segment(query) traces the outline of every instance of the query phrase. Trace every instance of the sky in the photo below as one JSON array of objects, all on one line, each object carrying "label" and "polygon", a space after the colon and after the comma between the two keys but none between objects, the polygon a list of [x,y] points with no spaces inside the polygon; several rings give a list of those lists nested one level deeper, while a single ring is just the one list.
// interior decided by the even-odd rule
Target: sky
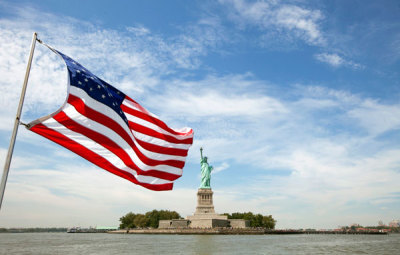
[{"label": "sky", "polygon": [[[133,184],[93,165],[69,151],[21,127],[18,134],[3,203],[0,213],[0,227],[29,227],[118,226],[120,217],[129,212],[142,213],[155,209],[175,210],[185,217],[194,213],[196,205],[196,193],[200,183],[200,146],[214,168],[211,181],[217,213],[250,212],[273,216],[277,221],[276,228],[306,228],[329,229],[354,223],[370,226],[400,218],[400,101],[400,3],[396,1],[316,1],[288,0],[253,1],[245,0],[193,1],[110,1],[0,0],[0,165],[4,164],[27,62],[33,31],[41,40],[74,59],[95,74],[124,92],[174,128],[193,127],[195,137],[181,178],[176,181],[172,191],[155,192]],[[67,94],[67,72],[62,60],[44,46],[37,43],[22,116],[22,122],[28,122],[56,111],[64,102]]]}]

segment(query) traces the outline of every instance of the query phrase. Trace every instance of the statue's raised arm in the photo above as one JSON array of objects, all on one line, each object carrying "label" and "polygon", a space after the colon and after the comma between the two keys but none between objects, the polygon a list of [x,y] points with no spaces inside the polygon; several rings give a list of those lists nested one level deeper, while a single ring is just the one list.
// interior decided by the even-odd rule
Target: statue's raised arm
[{"label": "statue's raised arm", "polygon": [[203,149],[204,148],[200,147],[201,159],[202,161],[203,159],[203,154],[202,153]]}]

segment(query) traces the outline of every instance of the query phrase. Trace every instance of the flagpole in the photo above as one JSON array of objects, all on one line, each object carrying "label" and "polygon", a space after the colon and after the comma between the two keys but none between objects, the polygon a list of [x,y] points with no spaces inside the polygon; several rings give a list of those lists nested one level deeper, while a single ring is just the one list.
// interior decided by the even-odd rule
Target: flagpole
[{"label": "flagpole", "polygon": [[1,182],[0,191],[0,210],[2,204],[8,175],[12,157],[13,152],[17,133],[20,122],[20,120],[24,99],[26,90],[29,76],[31,67],[32,60],[35,47],[37,38],[37,33],[34,31],[29,58],[24,80],[21,94],[17,112],[13,130],[10,142],[8,152],[5,163]]}]

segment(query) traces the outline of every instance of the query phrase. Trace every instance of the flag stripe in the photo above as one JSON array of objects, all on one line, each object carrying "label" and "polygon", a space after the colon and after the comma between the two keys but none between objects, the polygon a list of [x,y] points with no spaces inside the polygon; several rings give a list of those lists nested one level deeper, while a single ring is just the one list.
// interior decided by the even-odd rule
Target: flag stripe
[{"label": "flag stripe", "polygon": [[[144,175],[149,175],[150,171],[152,176],[169,180],[173,180],[177,178],[181,175],[181,169],[169,167],[165,165],[159,165],[155,167],[152,167],[140,162],[140,160],[136,157],[136,162],[134,163],[127,153],[124,149],[123,149],[114,141],[104,135],[108,133],[105,128],[100,129],[100,132],[93,130],[81,125],[76,122],[76,116],[73,120],[69,118],[65,112],[61,112],[53,117],[53,118],[68,129],[77,133],[81,134],[86,137],[90,139],[104,147],[112,153],[122,161],[124,165],[132,169],[136,170],[137,173]],[[138,167],[135,163],[139,163],[141,167]],[[168,172],[175,172],[173,173],[166,173]]]},{"label": "flag stripe", "polygon": [[141,133],[132,129],[131,129],[134,136],[136,140],[138,140],[153,144],[167,148],[173,148],[183,150],[187,152],[188,150],[191,146],[191,144],[183,144],[169,143],[168,141],[157,138],[156,137]]},{"label": "flag stripe", "polygon": [[170,148],[161,146],[140,140],[141,139],[136,138],[136,142],[143,148],[149,151],[155,152],[163,154],[173,155],[177,156],[186,157],[188,152],[187,153],[187,149]]},{"label": "flag stripe", "polygon": [[173,138],[176,140],[176,143],[184,143],[181,141],[185,141],[193,138],[191,137],[193,136],[186,136],[174,135],[158,126],[154,123],[152,123],[148,121],[135,116],[128,112],[125,112],[125,114],[128,120],[129,121],[140,124],[141,125],[151,129],[157,132]]},{"label": "flag stripe", "polygon": [[[184,161],[174,161],[168,160],[164,161],[160,161],[145,157],[133,144],[132,148],[128,143],[112,130],[107,127],[87,118],[88,117],[82,115],[72,106],[68,107],[68,104],[61,113],[65,113],[68,118],[65,123],[56,118],[59,114],[53,117],[55,119],[68,128],[84,135],[101,144],[105,143],[109,143],[112,149],[111,149],[117,156],[119,151],[123,151],[120,158],[128,165],[133,164],[136,166],[140,167],[140,170],[148,170],[152,168],[156,168],[155,170],[167,171],[178,175],[181,171],[178,167],[184,163]],[[125,161],[125,153],[128,158]],[[156,156],[161,155],[153,153]],[[113,149],[118,151],[113,151]]]},{"label": "flag stripe", "polygon": [[[108,107],[101,103],[96,100],[92,99],[85,91],[74,86],[70,86],[70,96],[73,95],[83,100],[84,104],[92,109],[101,109],[101,112],[119,124],[128,133],[132,132],[130,131],[123,120],[112,110]],[[186,138],[183,140],[176,139],[176,136],[163,136],[165,135],[154,130],[149,132],[151,138],[156,131],[159,135],[155,138],[158,138],[169,143],[180,144],[184,144],[189,149],[193,141],[193,137]],[[139,133],[143,133],[147,135],[146,133],[138,131]],[[173,146],[180,146],[178,145],[170,145]],[[157,129],[155,125],[152,126]],[[148,131],[153,129],[149,128]],[[168,134],[165,130],[164,132]],[[127,115],[127,117],[129,116],[131,115]]]},{"label": "flag stripe", "polygon": [[[179,162],[173,162],[170,164],[167,162],[159,162],[153,164],[149,163],[150,165],[159,164],[165,164],[177,167],[180,167],[182,163],[186,159],[184,157],[174,156],[162,154],[155,152],[149,151],[145,149],[139,144],[136,141],[132,134],[127,134],[116,122],[104,115],[92,109],[84,104],[83,100],[72,95],[69,96],[68,103],[73,106],[75,110],[79,113],[79,115],[73,114],[71,111],[72,116],[70,116],[71,119],[80,118],[85,118],[80,123],[81,125],[94,126],[101,124],[107,128],[107,136],[112,137],[119,140],[118,144],[123,148],[128,151],[131,157],[135,157],[134,153],[136,152],[141,160],[144,156],[143,162],[147,160],[146,158],[162,161],[174,160]],[[67,107],[63,110],[68,114],[66,110],[73,111]],[[143,157],[141,156],[143,153]],[[132,148],[134,151],[133,153]]]},{"label": "flag stripe", "polygon": [[187,127],[179,129],[173,129],[169,127],[155,115],[153,113],[149,112],[143,107],[134,100],[132,99],[128,96],[126,96],[125,99],[122,104],[128,107],[133,109],[144,113],[157,120],[155,122],[162,122],[166,130],[172,130],[169,132],[182,136],[188,136],[193,137],[193,130]]},{"label": "flag stripe", "polygon": [[124,112],[152,123],[153,123],[162,129],[168,132],[173,135],[181,136],[186,137],[190,137],[193,135],[189,134],[184,134],[170,128],[163,122],[157,118],[144,112],[137,109],[138,108],[133,108],[129,106],[127,106],[129,101],[125,99],[122,103],[121,108]]},{"label": "flag stripe", "polygon": [[130,121],[128,116],[128,120],[129,126],[133,131],[135,131],[154,137],[159,138],[159,139],[168,141],[170,143],[175,143],[188,144],[188,145],[193,143],[193,138],[188,138],[184,140],[179,140],[174,137],[167,135],[163,134],[152,129],[134,122]]},{"label": "flag stripe", "polygon": [[[116,122],[119,126],[123,128],[128,135],[132,132],[120,116],[114,111],[107,106],[100,102],[92,98],[83,90],[74,86],[70,86],[70,92],[69,97],[72,95],[81,99],[84,103],[84,104],[92,109],[96,110],[96,112],[100,112],[104,115]],[[121,132],[120,128],[117,132]],[[83,114],[86,115],[86,113]]]},{"label": "flag stripe", "polygon": [[137,180],[133,174],[119,169],[112,164],[101,156],[84,146],[78,143],[64,135],[39,123],[34,126],[30,128],[30,130],[41,135],[58,144],[69,149],[70,150],[84,158],[96,165],[112,173],[128,180],[134,183],[155,191],[170,190],[174,187],[172,182],[160,183],[161,184],[141,182]]},{"label": "flag stripe", "polygon": [[72,130],[66,127],[53,118],[45,121],[42,123],[47,127],[52,129],[66,136],[72,140],[84,146],[97,154],[101,155],[116,167],[122,170],[127,171],[134,175],[142,174],[138,176],[140,182],[152,182],[152,180],[158,182],[170,181],[170,179],[176,179],[177,175],[172,174],[153,170],[145,171],[136,171],[137,169],[132,168],[126,165],[124,161],[107,148],[103,146],[98,142],[93,140],[90,138]]}]

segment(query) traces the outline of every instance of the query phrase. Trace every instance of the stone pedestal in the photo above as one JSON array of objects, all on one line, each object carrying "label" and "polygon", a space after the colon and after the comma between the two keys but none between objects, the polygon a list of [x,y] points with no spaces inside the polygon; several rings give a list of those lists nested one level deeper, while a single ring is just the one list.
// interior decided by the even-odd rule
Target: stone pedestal
[{"label": "stone pedestal", "polygon": [[198,214],[215,214],[215,212],[213,202],[213,191],[210,189],[199,189],[197,193],[197,205],[195,215]]},{"label": "stone pedestal", "polygon": [[213,202],[213,193],[211,189],[199,189],[197,193],[197,205],[196,210],[193,216],[188,216],[187,218],[190,222],[189,227],[194,228],[205,228],[224,227],[228,226],[227,216],[215,213]]},{"label": "stone pedestal", "polygon": [[222,227],[243,228],[249,227],[249,222],[242,219],[232,219],[228,220],[227,216],[218,214],[215,212],[213,202],[213,191],[210,189],[199,189],[197,193],[197,204],[195,213],[191,216],[189,216],[185,219],[161,220],[159,222],[159,228],[169,229],[190,228],[201,228],[201,229]]}]

